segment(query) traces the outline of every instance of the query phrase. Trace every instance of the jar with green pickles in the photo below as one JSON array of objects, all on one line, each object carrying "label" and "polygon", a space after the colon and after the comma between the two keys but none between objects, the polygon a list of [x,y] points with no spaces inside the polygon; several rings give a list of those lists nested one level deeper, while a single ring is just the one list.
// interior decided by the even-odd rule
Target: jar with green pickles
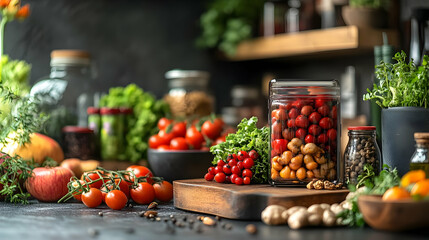
[{"label": "jar with green pickles", "polygon": [[101,130],[100,139],[101,144],[100,148],[101,154],[101,158],[104,160],[118,160],[123,153],[124,145],[124,129],[125,131],[123,116],[119,108],[110,108],[104,107],[100,109],[102,126]]}]

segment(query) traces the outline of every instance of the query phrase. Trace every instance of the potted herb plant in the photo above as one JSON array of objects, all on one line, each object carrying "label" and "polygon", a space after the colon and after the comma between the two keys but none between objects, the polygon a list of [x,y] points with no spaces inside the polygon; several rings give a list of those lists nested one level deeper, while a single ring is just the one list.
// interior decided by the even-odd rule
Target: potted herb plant
[{"label": "potted herb plant", "polygon": [[397,63],[386,63],[382,62],[376,66],[376,76],[380,81],[379,85],[374,84],[373,89],[363,96],[363,100],[375,100],[377,104],[382,107],[382,121],[381,125],[382,135],[382,148],[383,162],[393,167],[397,167],[401,175],[405,174],[409,169],[410,159],[415,149],[414,132],[429,132],[429,57],[425,54],[421,66],[416,66],[413,59],[406,62],[407,55],[402,51],[395,54],[394,59]]},{"label": "potted herb plant", "polygon": [[353,25],[357,26],[361,28],[383,28],[387,27],[388,18],[388,14],[387,9],[389,0],[349,0],[349,5],[342,8],[342,15],[344,20],[347,25]]}]

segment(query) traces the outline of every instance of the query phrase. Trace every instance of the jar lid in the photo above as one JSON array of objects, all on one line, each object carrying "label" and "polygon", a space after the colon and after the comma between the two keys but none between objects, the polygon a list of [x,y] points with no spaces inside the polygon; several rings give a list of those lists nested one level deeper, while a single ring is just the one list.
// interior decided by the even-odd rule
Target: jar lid
[{"label": "jar lid", "polygon": [[425,139],[429,140],[429,132],[415,132],[414,134],[414,138],[417,139]]},{"label": "jar lid", "polygon": [[96,107],[88,107],[87,110],[87,114],[100,114],[100,109]]},{"label": "jar lid", "polygon": [[369,131],[370,130],[376,130],[376,127],[374,126],[351,126],[347,128],[349,129],[347,130],[355,130],[353,131],[365,130]]},{"label": "jar lid", "polygon": [[114,108],[102,107],[100,110],[100,114],[103,115],[114,115],[121,114],[121,110],[118,108]]},{"label": "jar lid", "polygon": [[171,70],[165,73],[165,78],[167,79],[186,78],[203,78],[207,79],[211,76],[210,75],[209,73],[205,71],[193,70],[187,70],[173,69],[175,70]]},{"label": "jar lid", "polygon": [[127,114],[125,115],[133,114],[133,110],[134,109],[130,108],[121,107],[120,110],[122,114]]},{"label": "jar lid", "polygon": [[67,133],[92,133],[95,132],[91,129],[83,127],[75,126],[66,126],[62,128],[62,132]]},{"label": "jar lid", "polygon": [[89,65],[90,63],[90,55],[87,51],[81,50],[55,50],[51,52],[51,60],[50,64],[51,66],[72,65]]}]

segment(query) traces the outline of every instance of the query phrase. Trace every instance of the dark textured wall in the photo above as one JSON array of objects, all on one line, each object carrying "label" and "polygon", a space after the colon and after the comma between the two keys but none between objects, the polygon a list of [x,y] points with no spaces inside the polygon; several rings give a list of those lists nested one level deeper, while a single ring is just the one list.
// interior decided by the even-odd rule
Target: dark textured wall
[{"label": "dark textured wall", "polygon": [[[133,82],[160,97],[167,92],[167,82],[164,78],[164,72],[174,68],[207,70],[212,74],[211,87],[217,98],[218,109],[230,104],[229,90],[234,84],[251,84],[260,86],[263,73],[272,72],[281,78],[339,78],[347,65],[355,65],[360,78],[357,88],[360,97],[370,85],[373,68],[373,57],[371,53],[361,56],[347,56],[324,59],[316,59],[277,61],[229,62],[217,59],[212,52],[196,49],[194,42],[199,33],[198,20],[205,7],[206,1],[184,0],[119,0],[23,0],[31,4],[32,15],[23,23],[13,22],[7,26],[6,51],[12,58],[24,59],[32,64],[31,84],[49,73],[50,51],[54,49],[88,49],[95,60],[98,71],[98,77],[92,85],[95,90],[104,91],[113,86],[122,86]],[[411,7],[424,5],[429,6],[429,1],[422,0],[402,1],[401,16],[403,20],[409,18],[408,12]],[[359,101],[359,113],[368,113],[368,104]]]}]

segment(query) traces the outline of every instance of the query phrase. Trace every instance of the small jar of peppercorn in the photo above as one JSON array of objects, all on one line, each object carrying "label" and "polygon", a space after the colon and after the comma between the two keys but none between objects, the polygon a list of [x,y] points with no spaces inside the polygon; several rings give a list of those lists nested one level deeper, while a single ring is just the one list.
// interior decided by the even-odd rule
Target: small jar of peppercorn
[{"label": "small jar of peppercorn", "polygon": [[379,148],[376,141],[376,126],[354,126],[348,127],[349,133],[348,131],[349,140],[345,150],[344,156],[345,164],[345,171],[346,183],[357,184],[357,178],[364,170],[365,165],[370,165],[373,169],[375,174],[379,173],[381,169],[381,156]]},{"label": "small jar of peppercorn", "polygon": [[304,185],[315,179],[343,182],[343,167],[340,163],[341,159],[339,153],[340,131],[336,129],[340,124],[339,104],[340,96],[340,87],[337,80],[280,80],[272,79],[269,85],[270,134],[270,164],[271,162],[269,181],[271,185]]}]

